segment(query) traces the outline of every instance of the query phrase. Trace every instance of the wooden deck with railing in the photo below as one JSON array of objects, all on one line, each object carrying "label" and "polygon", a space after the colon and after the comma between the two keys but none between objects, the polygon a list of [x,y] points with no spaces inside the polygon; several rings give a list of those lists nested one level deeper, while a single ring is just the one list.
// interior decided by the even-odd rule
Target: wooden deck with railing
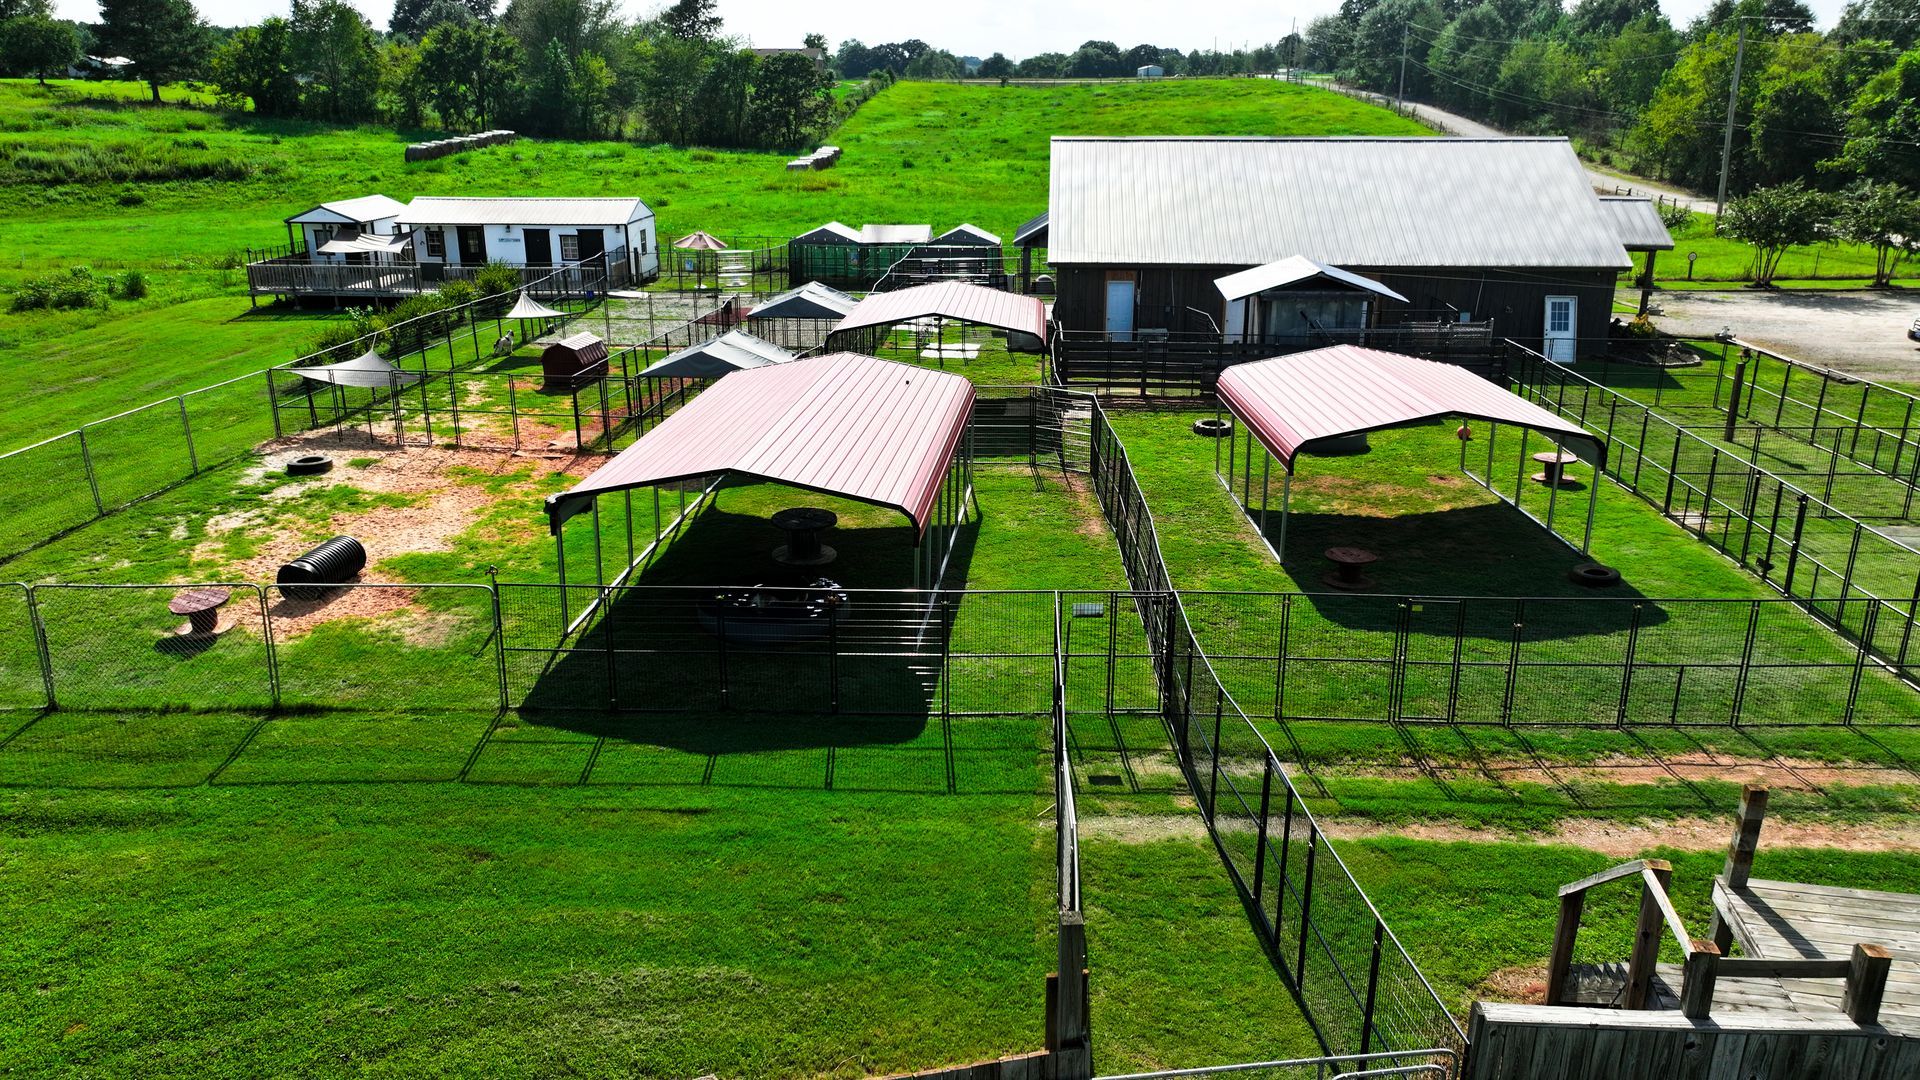
[{"label": "wooden deck with railing", "polygon": [[[294,298],[326,298],[346,301],[400,299],[437,289],[449,281],[474,280],[485,267],[415,262],[369,263],[312,262],[305,251],[250,261],[246,265],[249,291],[252,295]],[[519,288],[541,298],[579,298],[635,284],[638,279],[625,248],[572,264],[554,265],[508,264],[520,278]]]}]

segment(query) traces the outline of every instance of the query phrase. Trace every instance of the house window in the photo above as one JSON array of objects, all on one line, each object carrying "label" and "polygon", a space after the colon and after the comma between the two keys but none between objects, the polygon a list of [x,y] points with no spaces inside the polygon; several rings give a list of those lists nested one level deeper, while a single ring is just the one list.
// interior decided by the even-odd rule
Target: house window
[{"label": "house window", "polygon": [[425,234],[427,255],[430,257],[444,259],[446,252],[444,232],[439,229],[428,229]]},{"label": "house window", "polygon": [[333,239],[336,229],[334,225],[315,225],[313,229],[313,245],[316,250],[328,243]]},{"label": "house window", "polygon": [[579,238],[577,234],[568,234],[558,237],[562,262],[570,263],[579,261],[580,257]]}]

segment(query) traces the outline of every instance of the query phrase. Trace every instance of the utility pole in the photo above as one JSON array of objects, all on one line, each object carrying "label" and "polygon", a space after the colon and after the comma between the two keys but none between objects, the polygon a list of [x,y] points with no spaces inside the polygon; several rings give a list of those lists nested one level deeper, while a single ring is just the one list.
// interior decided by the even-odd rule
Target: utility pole
[{"label": "utility pole", "polygon": [[1399,75],[1398,103],[1403,109],[1405,105],[1405,81],[1408,44],[1408,28],[1403,25],[1403,44]]},{"label": "utility pole", "polygon": [[1743,16],[1739,22],[1737,44],[1727,110],[1727,116],[1715,212],[1715,234],[1719,232],[1719,221],[1726,203],[1734,128],[1743,63],[1746,20]]}]

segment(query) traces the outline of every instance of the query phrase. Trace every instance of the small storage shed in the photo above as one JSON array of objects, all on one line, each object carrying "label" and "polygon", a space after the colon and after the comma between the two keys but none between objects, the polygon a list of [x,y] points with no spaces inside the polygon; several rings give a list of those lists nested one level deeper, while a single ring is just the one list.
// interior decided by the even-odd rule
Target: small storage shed
[{"label": "small storage shed", "polygon": [[857,230],[835,220],[803,234],[789,242],[789,271],[790,287],[816,281],[838,288],[869,290],[890,268],[932,240],[931,225],[886,225],[866,224]]},{"label": "small storage shed", "polygon": [[547,347],[542,353],[543,391],[558,390],[570,390],[604,377],[607,372],[609,354],[605,342],[591,332],[582,332],[563,339]]}]

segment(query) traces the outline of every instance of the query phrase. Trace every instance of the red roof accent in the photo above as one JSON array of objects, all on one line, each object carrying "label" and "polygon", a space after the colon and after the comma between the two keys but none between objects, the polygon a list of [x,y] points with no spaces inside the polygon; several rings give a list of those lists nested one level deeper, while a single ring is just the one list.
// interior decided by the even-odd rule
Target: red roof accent
[{"label": "red roof accent", "polygon": [[861,300],[834,328],[835,332],[892,324],[937,315],[966,322],[1035,335],[1044,343],[1048,335],[1045,303],[1038,298],[992,289],[972,283],[955,281],[927,284],[889,292],[873,293]]},{"label": "red roof accent", "polygon": [[1571,448],[1583,458],[1604,466],[1607,445],[1594,435],[1462,368],[1405,355],[1349,345],[1340,345],[1227,368],[1216,385],[1219,398],[1291,471],[1296,453],[1308,443],[1455,415],[1531,428],[1557,440],[1580,444]]},{"label": "red roof accent", "polygon": [[972,383],[964,377],[853,353],[835,353],[729,373],[568,492],[548,499],[549,516],[555,527],[570,514],[565,505],[596,495],[725,472],[748,476],[901,510],[921,534],[970,420],[974,396]]}]

